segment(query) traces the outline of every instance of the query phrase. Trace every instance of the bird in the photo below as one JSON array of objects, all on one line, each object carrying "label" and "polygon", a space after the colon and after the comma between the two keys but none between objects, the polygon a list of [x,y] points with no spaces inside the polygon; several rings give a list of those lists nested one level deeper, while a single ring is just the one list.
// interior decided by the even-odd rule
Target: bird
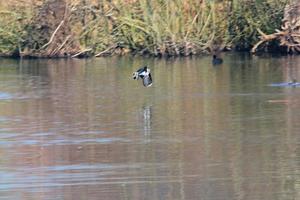
[{"label": "bird", "polygon": [[218,58],[216,54],[213,55],[212,63],[213,65],[217,65],[222,64],[223,60],[222,58]]},{"label": "bird", "polygon": [[143,85],[146,87],[150,87],[152,84],[152,77],[150,71],[150,69],[146,66],[143,67],[139,69],[135,72],[133,74],[133,79],[135,80],[139,80],[137,79],[142,78],[143,82]]}]

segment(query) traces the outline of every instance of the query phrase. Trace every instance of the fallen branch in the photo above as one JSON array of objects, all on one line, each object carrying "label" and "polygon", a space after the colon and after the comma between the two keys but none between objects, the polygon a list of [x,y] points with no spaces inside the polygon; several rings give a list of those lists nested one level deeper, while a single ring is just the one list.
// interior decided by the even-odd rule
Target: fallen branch
[{"label": "fallen branch", "polygon": [[90,48],[88,49],[86,49],[70,57],[73,58],[74,58],[82,54],[93,50]]},{"label": "fallen branch", "polygon": [[266,41],[262,40],[260,41],[254,45],[252,49],[251,48],[251,53],[255,53],[257,49],[261,44],[265,42]]},{"label": "fallen branch", "polygon": [[113,49],[114,49],[118,46],[117,45],[113,45],[111,46],[105,50],[95,55],[95,57],[99,57],[103,55],[104,54],[105,54]]},{"label": "fallen branch", "polygon": [[44,45],[40,48],[42,49],[46,48],[49,44],[51,44],[57,32],[63,24],[64,22],[64,20],[62,20],[51,36],[49,41]]},{"label": "fallen branch", "polygon": [[[262,44],[266,42],[271,41],[275,39],[279,39],[283,36],[289,35],[288,34],[288,32],[276,30],[276,32],[272,34],[266,35],[268,34],[263,33],[259,28],[257,28],[257,32],[262,36],[260,36],[261,40],[255,44],[251,50],[251,53],[255,53],[258,47]],[[281,41],[281,46],[283,43],[283,41]]]},{"label": "fallen branch", "polygon": [[257,27],[257,31],[263,38],[267,38],[268,36],[264,33],[258,28]]},{"label": "fallen branch", "polygon": [[51,55],[53,55],[60,51],[69,39],[71,36],[72,35],[68,35],[62,44],[51,53]]}]

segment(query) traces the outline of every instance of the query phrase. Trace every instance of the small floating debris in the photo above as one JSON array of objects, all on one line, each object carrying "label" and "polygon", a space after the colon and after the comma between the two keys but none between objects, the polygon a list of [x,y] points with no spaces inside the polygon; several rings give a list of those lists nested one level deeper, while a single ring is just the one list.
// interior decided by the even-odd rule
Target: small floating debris
[{"label": "small floating debris", "polygon": [[8,93],[2,92],[0,92],[0,100],[8,100],[12,98],[12,95]]},{"label": "small floating debris", "polygon": [[287,104],[294,103],[297,101],[295,100],[281,99],[277,99],[279,100],[269,100],[266,102],[271,103],[278,103]]},{"label": "small floating debris", "polygon": [[291,82],[287,82],[277,83],[273,83],[268,86],[279,87],[300,87],[300,82],[292,81]]}]

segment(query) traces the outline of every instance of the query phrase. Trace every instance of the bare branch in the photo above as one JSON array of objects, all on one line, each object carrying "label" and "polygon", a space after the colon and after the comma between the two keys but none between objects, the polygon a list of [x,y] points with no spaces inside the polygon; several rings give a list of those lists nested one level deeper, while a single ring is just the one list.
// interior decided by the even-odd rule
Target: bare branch
[{"label": "bare branch", "polygon": [[78,57],[80,55],[87,52],[92,51],[92,49],[90,48],[88,49],[86,49],[70,57],[73,58]]},{"label": "bare branch", "polygon": [[51,44],[57,32],[63,24],[64,22],[64,21],[63,19],[55,30],[50,38],[50,39],[46,44],[41,47],[41,49],[43,49],[47,47],[47,46]]},{"label": "bare branch", "polygon": [[99,57],[107,53],[113,49],[114,49],[118,46],[116,44],[111,46],[110,47],[103,51],[95,55],[95,57]]}]

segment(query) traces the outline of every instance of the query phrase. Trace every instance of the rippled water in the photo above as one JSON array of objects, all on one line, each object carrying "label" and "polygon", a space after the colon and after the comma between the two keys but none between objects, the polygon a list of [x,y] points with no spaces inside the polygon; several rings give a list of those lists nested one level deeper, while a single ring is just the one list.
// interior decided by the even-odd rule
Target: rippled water
[{"label": "rippled water", "polygon": [[[286,87],[270,87],[271,83],[290,81],[295,78],[300,80],[300,57],[253,57],[243,54],[224,54],[224,64],[215,67],[211,65],[210,57],[171,59],[165,60],[122,57],[81,60],[18,60],[0,59],[0,200],[13,199],[98,199],[121,200],[138,199],[187,200],[191,199],[216,200],[300,200],[300,88]],[[146,64],[152,69],[154,83],[151,88],[144,88],[141,82],[131,80],[132,72],[140,66]]]}]

